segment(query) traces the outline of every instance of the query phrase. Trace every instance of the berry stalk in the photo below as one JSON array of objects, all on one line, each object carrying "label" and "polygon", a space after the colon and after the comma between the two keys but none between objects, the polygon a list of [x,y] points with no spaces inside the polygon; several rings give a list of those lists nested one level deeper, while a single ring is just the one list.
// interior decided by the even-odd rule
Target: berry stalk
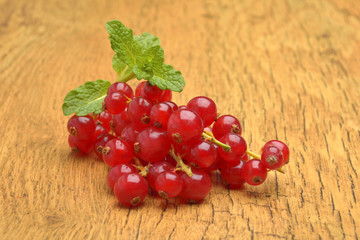
[{"label": "berry stalk", "polygon": [[228,145],[223,143],[216,139],[212,133],[205,130],[204,130],[202,134],[202,137],[204,137],[204,139],[214,143],[215,144],[221,147],[226,151],[229,152],[231,149],[232,148]]},{"label": "berry stalk", "polygon": [[190,167],[183,162],[180,156],[176,155],[174,148],[175,147],[172,147],[169,152],[169,153],[177,163],[177,164],[180,168],[180,170],[185,172],[190,178],[191,176],[192,178],[193,174]]}]

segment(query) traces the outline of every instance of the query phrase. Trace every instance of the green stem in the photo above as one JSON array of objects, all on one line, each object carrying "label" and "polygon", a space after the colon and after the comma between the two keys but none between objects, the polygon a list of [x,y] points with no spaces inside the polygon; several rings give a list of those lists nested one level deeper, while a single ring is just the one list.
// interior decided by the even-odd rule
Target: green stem
[{"label": "green stem", "polygon": [[210,133],[206,131],[205,130],[202,134],[203,137],[207,140],[212,142],[217,145],[221,147],[226,151],[231,151],[231,147],[228,145],[221,142],[215,138],[212,134],[213,133]]},{"label": "green stem", "polygon": [[193,174],[190,167],[185,164],[182,160],[180,156],[176,155],[176,154],[173,147],[172,147],[169,152],[169,153],[177,163],[180,168],[180,170],[185,172],[190,178],[191,176],[192,178]]}]

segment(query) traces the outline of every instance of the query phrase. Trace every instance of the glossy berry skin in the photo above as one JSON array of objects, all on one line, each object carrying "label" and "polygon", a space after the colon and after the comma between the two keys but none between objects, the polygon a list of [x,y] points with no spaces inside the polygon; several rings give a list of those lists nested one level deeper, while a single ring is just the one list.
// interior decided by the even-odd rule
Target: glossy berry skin
[{"label": "glossy berry skin", "polygon": [[95,131],[93,137],[94,140],[96,140],[99,136],[103,134],[108,133],[108,130],[102,125],[96,125]]},{"label": "glossy berry skin", "polygon": [[257,159],[253,159],[245,163],[243,171],[244,173],[244,178],[247,183],[251,185],[258,185],[263,183],[266,179],[267,175],[267,171],[266,167],[262,164],[261,160]]},{"label": "glossy berry skin", "polygon": [[88,140],[85,140],[79,139],[71,135],[68,136],[68,141],[69,145],[74,153],[81,154],[86,154],[90,152],[92,148],[92,143],[93,143],[92,139]]},{"label": "glossy berry skin", "polygon": [[289,159],[289,150],[288,146],[284,143],[278,140],[272,140],[268,142],[263,146],[263,150],[264,149],[269,146],[274,146],[276,147],[282,152],[283,156],[283,165],[287,163],[288,163]]},{"label": "glossy berry skin", "polygon": [[111,93],[106,96],[104,101],[103,108],[111,114],[118,114],[122,112],[126,108],[128,99],[126,98],[125,94],[116,92],[112,93]]},{"label": "glossy berry skin", "polygon": [[163,160],[167,155],[169,151],[171,146],[170,144],[170,140],[167,135],[166,131],[157,129],[153,127],[149,127],[140,132],[137,137],[137,141],[134,145],[134,150],[135,154],[143,160],[151,163]]},{"label": "glossy berry skin", "polygon": [[217,158],[217,150],[212,143],[210,143],[206,141],[201,141],[191,145],[189,150],[188,153],[187,160],[195,164],[199,167],[201,168],[205,168],[209,167],[214,164]]},{"label": "glossy berry skin", "polygon": [[173,112],[177,110],[178,110],[178,108],[177,104],[171,101],[166,101],[162,102],[167,104],[172,108]]},{"label": "glossy berry skin", "polygon": [[262,149],[261,160],[264,166],[268,169],[273,170],[277,169],[283,165],[283,154],[280,150],[280,149],[274,146],[273,146],[270,145],[265,148]]},{"label": "glossy berry skin", "polygon": [[126,125],[123,130],[121,134],[121,138],[126,141],[129,145],[133,146],[137,139],[138,134],[142,131],[142,128],[137,127],[133,124],[131,123],[127,125]]},{"label": "glossy berry skin", "polygon": [[150,117],[151,123],[155,128],[162,129],[166,130],[168,121],[170,117],[173,112],[172,108],[167,104],[165,103],[160,103],[153,105],[153,106],[150,113]]},{"label": "glossy berry skin", "polygon": [[192,110],[199,114],[203,121],[204,127],[210,126],[216,119],[217,117],[217,110],[216,105],[214,101],[207,97],[202,96],[198,96],[190,100],[187,105],[187,108]]},{"label": "glossy berry skin", "polygon": [[180,109],[172,113],[169,119],[167,129],[169,137],[175,142],[179,144],[185,144],[192,141],[197,138],[200,139],[203,131],[204,125],[203,127],[203,122],[199,115],[193,111],[188,109]]},{"label": "glossy berry skin", "polygon": [[234,188],[243,187],[241,186],[245,183],[244,174],[244,169],[245,161],[241,159],[237,165],[232,167],[225,167],[221,168],[221,175],[223,180],[228,184],[230,188]]},{"label": "glossy berry skin", "polygon": [[192,203],[195,202],[199,202],[203,200],[208,194],[210,192],[211,186],[211,180],[209,175],[207,172],[193,168],[192,169],[193,176],[189,177],[185,172],[181,172],[180,175],[183,181],[183,188],[181,194],[180,192],[180,197]]},{"label": "glossy berry skin", "polygon": [[126,125],[127,126],[130,122],[128,116],[126,108],[122,113],[113,115],[113,118],[111,123],[111,127],[114,132],[116,135],[117,136],[121,136],[122,132]]},{"label": "glossy berry skin", "polygon": [[107,94],[110,94],[115,92],[124,94],[129,98],[131,99],[134,98],[134,94],[132,89],[127,83],[121,82],[114,82],[109,88]]},{"label": "glossy berry skin", "polygon": [[127,144],[124,140],[118,139],[115,138],[107,142],[103,149],[103,159],[106,164],[111,167],[113,167],[121,163],[129,163],[134,155],[131,146]]},{"label": "glossy berry skin", "polygon": [[109,186],[113,191],[114,187],[114,186],[119,177],[120,177],[125,174],[133,173],[137,173],[137,170],[133,165],[129,164],[119,164],[110,169],[110,170],[107,177],[107,182]]},{"label": "glossy berry skin", "polygon": [[137,86],[135,90],[135,97],[145,96],[144,95],[143,90],[146,83],[146,81],[142,81],[144,82],[140,82]]},{"label": "glossy berry skin", "polygon": [[141,204],[145,198],[148,192],[148,185],[144,177],[136,173],[131,173],[129,174],[125,174],[121,176],[120,177],[116,182],[114,186],[114,193],[119,202],[126,206],[132,207],[137,206]]},{"label": "glossy berry skin", "polygon": [[154,86],[150,84],[151,83],[147,81],[144,86],[143,89],[143,91],[144,97],[154,102],[159,102],[159,100],[163,95],[165,91],[159,88],[155,85]]},{"label": "glossy berry skin", "polygon": [[150,126],[150,114],[153,103],[149,100],[143,97],[136,97],[129,103],[128,110],[128,116],[131,122],[134,124],[139,127],[143,127]]},{"label": "glossy berry skin", "polygon": [[67,124],[67,128],[70,134],[71,135],[79,139],[86,140],[92,139],[95,129],[95,123],[92,117],[88,116],[79,116],[73,115],[69,120]]},{"label": "glossy berry skin", "polygon": [[230,162],[236,161],[241,158],[246,154],[247,146],[246,142],[245,141],[240,135],[232,133],[228,133],[219,139],[219,141],[228,145],[232,148],[230,151],[226,151],[221,147],[218,148],[218,153],[225,161]]},{"label": "glossy berry skin", "polygon": [[158,175],[155,181],[155,188],[159,195],[165,199],[178,196],[182,190],[183,186],[183,183],[181,177],[176,173],[172,171],[164,171]]},{"label": "glossy berry skin", "polygon": [[238,119],[231,115],[223,115],[216,120],[213,126],[212,131],[216,139],[219,139],[228,133],[234,133],[240,135],[241,135],[242,131],[242,128],[240,123]]},{"label": "glossy berry skin", "polygon": [[110,126],[110,123],[112,119],[112,115],[109,113],[105,111],[104,111],[100,113],[97,117],[95,121],[96,123],[96,125],[103,125],[109,132],[111,128]]},{"label": "glossy berry skin", "polygon": [[110,134],[106,133],[106,134],[101,135],[95,140],[94,147],[94,151],[97,156],[102,160],[103,160],[103,154],[102,154],[104,146],[105,146],[107,142],[115,138],[116,137]]},{"label": "glossy berry skin", "polygon": [[165,161],[160,161],[158,162],[152,163],[149,168],[149,171],[146,177],[147,180],[149,184],[152,189],[155,189],[155,181],[159,174],[165,171],[173,171],[175,168],[175,166],[169,162]]},{"label": "glossy berry skin", "polygon": [[172,91],[168,89],[167,90],[166,89],[161,97],[160,96],[159,102],[170,101],[172,100]]}]

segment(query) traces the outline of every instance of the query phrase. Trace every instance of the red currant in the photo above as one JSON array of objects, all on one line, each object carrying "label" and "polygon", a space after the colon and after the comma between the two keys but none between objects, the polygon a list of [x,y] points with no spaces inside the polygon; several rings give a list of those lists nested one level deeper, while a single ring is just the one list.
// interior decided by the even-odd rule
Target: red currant
[{"label": "red currant", "polygon": [[143,88],[143,91],[144,97],[150,100],[155,102],[159,101],[159,100],[163,95],[165,91],[159,88],[155,85],[151,85],[150,82],[147,81]]},{"label": "red currant", "polygon": [[131,123],[127,125],[126,125],[123,130],[121,134],[121,138],[125,140],[129,145],[133,146],[136,141],[138,135],[142,130],[142,128],[137,127],[133,124]]},{"label": "red currant", "polygon": [[92,139],[88,140],[85,140],[79,139],[71,135],[68,136],[68,141],[69,145],[74,153],[82,154],[86,154],[91,151],[92,147]]},{"label": "red currant", "polygon": [[127,126],[130,122],[128,116],[126,108],[122,113],[114,115],[111,123],[111,127],[114,132],[116,135],[117,136],[121,136],[122,132],[126,125]]},{"label": "red currant", "polygon": [[173,111],[171,107],[168,104],[164,103],[160,103],[153,105],[153,106],[150,113],[151,124],[155,127],[161,129],[165,129],[166,131],[168,121]]},{"label": "red currant", "polygon": [[188,108],[194,111],[199,114],[199,115],[202,119],[205,127],[209,126],[216,120],[217,116],[217,110],[216,105],[214,101],[207,97],[201,96],[199,96],[192,99],[188,102],[187,107]]},{"label": "red currant", "polygon": [[110,127],[110,123],[112,119],[112,115],[109,113],[105,111],[103,111],[103,112],[99,114],[96,118],[96,124],[99,125],[99,124],[104,126],[109,132],[111,128]]},{"label": "red currant", "polygon": [[114,187],[114,186],[119,177],[120,177],[124,174],[135,173],[137,173],[137,170],[133,165],[129,164],[120,164],[110,169],[110,170],[107,177],[107,182],[109,186],[113,191]]},{"label": "red currant", "polygon": [[193,177],[189,177],[185,172],[181,172],[180,175],[183,181],[183,188],[181,194],[180,192],[180,197],[190,202],[199,202],[203,200],[208,194],[210,192],[211,186],[211,180],[209,174],[204,171],[192,168]]},{"label": "red currant", "polygon": [[240,160],[238,165],[231,167],[225,167],[221,168],[221,175],[224,181],[228,184],[230,188],[236,188],[240,187],[245,183],[244,174],[244,168],[245,162],[244,160]]},{"label": "red currant", "polygon": [[269,169],[274,170],[280,168],[283,164],[283,154],[280,150],[280,149],[274,146],[273,146],[270,145],[265,148],[261,149],[263,150],[261,157],[261,160],[264,166]]},{"label": "red currant", "polygon": [[263,149],[267,147],[268,146],[274,146],[276,147],[282,152],[283,156],[283,165],[287,163],[288,163],[289,159],[289,150],[288,146],[284,143],[278,140],[272,140],[268,142],[263,146]]},{"label": "red currant", "polygon": [[201,168],[205,168],[209,167],[213,164],[214,164],[217,158],[217,151],[213,144],[206,141],[200,141],[190,146],[189,153],[187,157],[187,160],[195,164],[199,167]]},{"label": "red currant", "polygon": [[148,173],[146,177],[147,180],[149,184],[152,189],[155,189],[155,181],[158,175],[163,172],[166,171],[171,171],[175,169],[175,166],[172,164],[166,161],[158,161],[160,162],[155,162],[150,165]]},{"label": "red currant", "polygon": [[128,116],[131,122],[137,126],[141,127],[145,127],[150,125],[150,114],[153,103],[149,100],[143,97],[136,97],[129,103],[128,110]]},{"label": "red currant", "polygon": [[159,102],[170,101],[172,100],[172,91],[168,89],[166,90],[165,90],[163,95],[160,97]]},{"label": "red currant", "polygon": [[155,181],[155,188],[159,195],[164,198],[166,199],[168,198],[175,197],[180,194],[181,190],[182,192],[183,185],[181,177],[176,173],[172,171],[164,171],[158,175]]},{"label": "red currant", "polygon": [[140,82],[137,86],[135,90],[135,97],[145,96],[144,95],[143,90],[145,85],[147,81],[142,81],[144,82]]},{"label": "red currant", "polygon": [[267,171],[266,167],[262,164],[261,160],[257,159],[253,159],[245,163],[243,171],[244,175],[244,178],[247,183],[251,185],[258,185],[262,183],[266,180],[267,175]]},{"label": "red currant", "polygon": [[136,173],[130,173],[128,174],[123,174],[116,182],[114,186],[114,193],[119,202],[120,202],[125,205],[130,207],[135,206],[137,206],[141,204],[145,198],[148,192],[148,185],[144,177]]},{"label": "red currant", "polygon": [[88,140],[92,138],[95,130],[95,123],[92,117],[88,116],[79,116],[73,115],[69,120],[67,124],[67,128],[70,134],[71,135],[79,139],[86,140]]},{"label": "red currant", "polygon": [[103,154],[102,154],[104,146],[105,146],[107,142],[115,138],[116,137],[110,134],[106,133],[106,134],[101,135],[95,140],[94,147],[95,154],[102,160],[103,160]]},{"label": "red currant", "polygon": [[246,154],[247,146],[245,140],[239,135],[233,133],[229,133],[220,138],[220,142],[224,143],[230,146],[231,150],[229,151],[225,150],[221,147],[218,148],[218,152],[221,157],[226,161],[228,162],[239,161],[237,160],[241,158]]},{"label": "red currant", "polygon": [[111,167],[113,167],[121,163],[129,163],[134,155],[132,149],[124,140],[118,139],[113,139],[109,141],[108,141],[104,147],[103,150],[103,159],[106,164]]},{"label": "red currant", "polygon": [[108,94],[105,98],[103,108],[112,114],[118,114],[122,112],[126,108],[128,99],[127,99],[125,94],[116,92]]},{"label": "red currant", "polygon": [[216,139],[220,139],[223,136],[228,133],[234,133],[240,135],[241,135],[242,131],[242,128],[240,123],[238,119],[231,115],[223,115],[216,120],[213,126],[212,131]]},{"label": "red currant", "polygon": [[121,82],[117,82],[113,84],[109,87],[107,94],[110,94],[115,92],[124,94],[129,98],[131,99],[134,98],[134,94],[132,89],[127,83]]}]

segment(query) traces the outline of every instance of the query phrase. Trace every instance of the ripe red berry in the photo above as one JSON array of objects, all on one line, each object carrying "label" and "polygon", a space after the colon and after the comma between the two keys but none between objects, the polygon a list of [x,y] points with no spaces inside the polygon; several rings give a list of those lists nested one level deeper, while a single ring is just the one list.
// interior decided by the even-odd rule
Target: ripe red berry
[{"label": "ripe red berry", "polygon": [[79,116],[73,115],[69,120],[67,124],[67,128],[70,134],[71,135],[79,139],[86,140],[92,139],[95,129],[95,123],[92,117],[88,116],[90,115],[84,116]]},{"label": "ripe red berry", "polygon": [[111,123],[111,127],[114,132],[116,135],[117,136],[121,136],[123,130],[130,122],[129,117],[128,119],[127,109],[125,109],[122,113],[113,115],[113,118]]},{"label": "ripe red berry", "polygon": [[92,139],[88,140],[84,139],[86,140],[79,139],[71,135],[68,136],[68,141],[69,145],[74,153],[82,154],[86,154],[90,152],[92,148],[92,143],[93,143]]},{"label": "ripe red berry", "polygon": [[126,141],[129,145],[133,146],[137,139],[138,134],[142,131],[142,128],[136,127],[133,123],[129,123],[129,124],[125,126],[121,134],[121,138]]},{"label": "ripe red berry", "polygon": [[114,82],[109,88],[107,94],[110,94],[115,92],[124,94],[129,98],[134,98],[134,94],[132,89],[127,83],[121,82]]},{"label": "ripe red berry", "polygon": [[172,91],[168,89],[166,90],[165,90],[163,95],[160,97],[159,102],[170,101],[172,100]]},{"label": "ripe red berry", "polygon": [[155,188],[159,195],[164,198],[166,199],[168,198],[175,197],[181,193],[183,187],[183,183],[181,177],[176,173],[172,171],[164,171],[158,175],[155,181]]},{"label": "ripe red berry", "polygon": [[268,142],[263,146],[263,150],[264,149],[269,146],[274,146],[276,147],[282,152],[283,156],[283,165],[287,163],[288,163],[289,159],[289,150],[288,146],[284,143],[278,140],[272,140]]},{"label": "ripe red berry", "polygon": [[114,186],[114,193],[119,202],[120,202],[125,205],[130,207],[135,206],[137,206],[142,203],[146,196],[148,192],[148,185],[144,177],[136,173],[131,173],[129,174],[125,174],[121,176],[120,177],[116,182]]},{"label": "ripe red berry", "polygon": [[218,150],[219,155],[226,161],[228,162],[239,161],[237,160],[241,158],[246,154],[247,146],[245,140],[239,135],[233,133],[229,133],[220,138],[220,142],[221,142],[230,146],[232,150],[228,151],[225,150],[221,147],[219,147]]},{"label": "ripe red berry", "polygon": [[244,168],[245,162],[244,160],[240,160],[238,165],[231,167],[225,167],[221,168],[221,175],[224,181],[228,184],[230,188],[236,188],[240,187],[245,183],[244,172]]},{"label": "ripe red berry", "polygon": [[192,203],[195,202],[199,202],[203,200],[208,194],[210,192],[211,186],[211,180],[209,174],[204,171],[193,168],[192,169],[193,176],[189,177],[185,172],[181,172],[180,175],[183,181],[183,188],[180,194],[180,197]]},{"label": "ripe red berry", "polygon": [[261,160],[257,159],[253,159],[245,163],[243,171],[244,174],[244,178],[247,183],[251,185],[258,185],[263,183],[266,179],[267,175],[267,171],[266,167],[262,164]]},{"label": "ripe red berry", "polygon": [[96,125],[95,131],[93,137],[94,141],[101,135],[109,132],[108,131],[103,125]]},{"label": "ripe red berry", "polygon": [[134,124],[139,127],[143,127],[150,126],[150,114],[153,103],[149,100],[143,97],[136,97],[129,103],[128,110],[128,116],[131,122]]},{"label": "ripe red berry", "polygon": [[140,132],[137,137],[137,141],[134,145],[134,153],[138,156],[143,160],[149,162],[155,162],[163,160],[167,155],[169,151],[171,146],[170,144],[170,140],[167,135],[166,131],[154,128],[155,127],[149,127]]},{"label": "ripe red berry", "polygon": [[202,119],[205,127],[209,126],[216,120],[217,116],[217,110],[216,105],[214,101],[207,97],[202,96],[198,96],[190,100],[187,105],[187,108],[192,110],[199,114],[199,115]]},{"label": "ripe red berry", "polygon": [[137,86],[135,90],[135,97],[145,96],[144,95],[143,90],[145,85],[147,81],[142,81],[144,82],[140,82]]},{"label": "ripe red berry", "polygon": [[131,146],[128,145],[124,140],[118,139],[113,139],[109,141],[108,141],[104,147],[103,150],[103,159],[106,164],[111,167],[113,167],[121,163],[129,163],[134,155]]},{"label": "ripe red berry", "polygon": [[103,106],[104,110],[107,110],[109,113],[114,114],[118,114],[122,112],[126,108],[128,99],[127,99],[125,94],[116,92],[106,95]]},{"label": "ripe red berry", "polygon": [[265,167],[271,170],[274,170],[280,168],[283,164],[283,154],[280,150],[280,149],[274,146],[273,146],[270,145],[265,148],[262,149],[261,161]]},{"label": "ripe red berry", "polygon": [[240,135],[241,135],[242,131],[242,128],[240,123],[238,119],[231,115],[223,115],[216,120],[213,126],[212,131],[216,139],[220,139],[223,136],[228,133],[234,133]]},{"label": "ripe red berry", "polygon": [[146,177],[147,180],[149,184],[152,189],[155,189],[155,181],[158,175],[163,172],[166,171],[173,171],[175,168],[175,166],[169,162],[165,161],[158,161],[160,162],[155,162],[150,165],[148,173]]},{"label": "ripe red berry", "polygon": [[173,111],[171,107],[168,104],[164,103],[159,103],[152,106],[150,114],[151,124],[155,127],[161,129],[165,129],[166,131],[168,121]]},{"label": "ripe red berry", "polygon": [[185,144],[194,140],[200,139],[203,131],[204,125],[203,127],[203,122],[199,115],[193,111],[188,109],[180,109],[174,112],[173,112],[169,119],[167,129],[169,137],[174,141],[179,144]]},{"label": "ripe red berry", "polygon": [[165,103],[169,105],[172,109],[173,112],[177,110],[178,110],[178,108],[177,104],[171,101],[166,101],[162,102]]},{"label": "ripe red berry", "polygon": [[159,88],[155,85],[151,85],[150,82],[147,81],[144,86],[143,89],[143,91],[144,97],[154,102],[158,102],[159,100],[163,95],[165,91]]},{"label": "ripe red berry", "polygon": [[103,154],[102,154],[104,146],[105,146],[107,142],[115,138],[116,137],[110,134],[106,133],[106,134],[101,135],[95,140],[94,147],[94,151],[97,156],[102,160],[103,160]]},{"label": "ripe red berry", "polygon": [[109,132],[111,128],[110,125],[110,123],[112,119],[112,115],[106,111],[101,112],[96,118],[95,121],[98,126],[99,124],[104,126]]},{"label": "ripe red berry", "polygon": [[217,151],[213,144],[206,141],[199,141],[194,144],[190,145],[190,148],[188,153],[187,160],[195,164],[199,167],[201,168],[205,168],[209,167],[214,164],[217,158]]},{"label": "ripe red berry", "polygon": [[137,170],[133,165],[129,164],[120,164],[110,169],[110,170],[107,177],[107,182],[109,186],[113,191],[114,187],[114,186],[119,177],[123,175],[123,174],[136,173],[137,173]]}]

